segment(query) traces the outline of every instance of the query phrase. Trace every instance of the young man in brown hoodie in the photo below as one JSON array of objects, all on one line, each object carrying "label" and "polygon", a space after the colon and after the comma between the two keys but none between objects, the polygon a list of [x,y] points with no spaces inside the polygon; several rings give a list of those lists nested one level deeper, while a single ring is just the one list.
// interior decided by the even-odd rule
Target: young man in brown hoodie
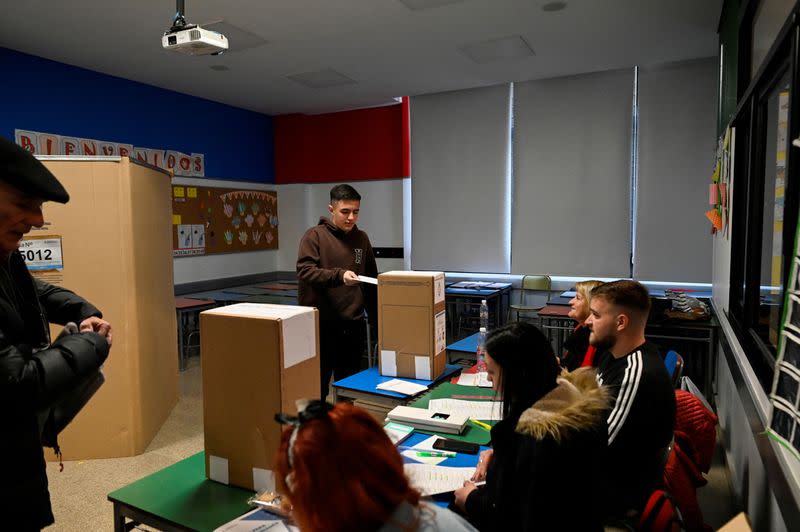
[{"label": "young man in brown hoodie", "polygon": [[298,301],[300,305],[316,307],[319,311],[320,325],[320,341],[321,399],[325,400],[331,375],[337,380],[356,373],[366,344],[365,309],[373,328],[377,327],[377,295],[374,285],[361,285],[358,275],[377,277],[377,268],[371,244],[367,235],[356,226],[359,214],[361,197],[352,186],[344,184],[333,187],[330,193],[329,218],[321,217],[317,225],[309,229],[300,241],[296,267],[298,279]]}]

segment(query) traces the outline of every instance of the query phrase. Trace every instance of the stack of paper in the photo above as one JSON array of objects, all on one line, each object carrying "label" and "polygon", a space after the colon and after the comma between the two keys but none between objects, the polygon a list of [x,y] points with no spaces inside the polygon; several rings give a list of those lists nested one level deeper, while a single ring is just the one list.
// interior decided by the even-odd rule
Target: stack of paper
[{"label": "stack of paper", "polygon": [[214,532],[261,532],[268,530],[271,532],[299,532],[299,528],[286,522],[279,517],[261,509],[257,509],[243,515],[228,523],[216,528]]},{"label": "stack of paper", "polygon": [[428,389],[427,386],[399,379],[393,379],[377,385],[375,388],[411,396],[418,394]]},{"label": "stack of paper", "polygon": [[475,471],[475,467],[444,467],[427,464],[404,464],[404,470],[412,486],[418,489],[423,496],[433,495],[441,493],[451,492],[463,486],[464,482],[470,479]]},{"label": "stack of paper", "polygon": [[431,399],[427,410],[432,411],[445,413],[453,415],[463,415],[469,418],[479,420],[491,420],[498,421],[502,419],[502,401],[477,401],[453,399]]},{"label": "stack of paper", "polygon": [[414,428],[410,426],[394,422],[389,422],[384,426],[384,430],[387,434],[394,445],[396,445],[408,437],[414,430]]},{"label": "stack of paper", "polygon": [[466,386],[474,386],[492,388],[492,383],[488,379],[488,372],[468,373],[462,372],[460,375],[456,384]]}]

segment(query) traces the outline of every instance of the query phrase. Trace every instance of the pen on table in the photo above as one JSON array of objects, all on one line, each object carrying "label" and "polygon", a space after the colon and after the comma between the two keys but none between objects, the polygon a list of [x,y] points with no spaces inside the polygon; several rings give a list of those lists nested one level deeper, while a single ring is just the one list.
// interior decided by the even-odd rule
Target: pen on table
[{"label": "pen on table", "polygon": [[469,417],[469,422],[470,422],[475,425],[488,431],[490,431],[492,427],[492,426],[486,423],[470,418]]},{"label": "pen on table", "polygon": [[419,457],[447,457],[449,458],[456,457],[456,452],[428,451],[420,451],[415,454]]}]

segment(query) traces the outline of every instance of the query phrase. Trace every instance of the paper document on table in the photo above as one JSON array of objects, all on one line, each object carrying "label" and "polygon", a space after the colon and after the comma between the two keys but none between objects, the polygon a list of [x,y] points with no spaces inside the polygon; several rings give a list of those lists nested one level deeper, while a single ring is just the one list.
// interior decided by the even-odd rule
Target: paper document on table
[{"label": "paper document on table", "polygon": [[262,509],[256,509],[241,516],[215,529],[215,532],[261,532],[265,531],[274,532],[299,532],[299,528],[293,525],[286,523],[283,519]]},{"label": "paper document on table", "polygon": [[384,390],[411,396],[411,395],[415,395],[428,389],[427,386],[398,379],[392,379],[376,386],[377,389]]},{"label": "paper document on table", "polygon": [[384,425],[384,430],[387,434],[394,445],[398,444],[404,440],[413,433],[414,429],[412,426],[402,424],[393,422],[389,422]]},{"label": "paper document on table", "polygon": [[453,399],[431,399],[429,402],[428,410],[444,413],[453,414],[460,414],[476,420],[489,420],[498,421],[502,419],[502,401],[477,401]]},{"label": "paper document on table", "polygon": [[466,386],[474,386],[492,388],[492,383],[488,379],[488,372],[468,373],[464,373],[462,372],[456,384]]},{"label": "paper document on table", "polygon": [[374,284],[372,285],[377,285],[377,279],[372,277],[362,275],[358,275],[358,280],[363,283]]},{"label": "paper document on table", "polygon": [[464,482],[470,479],[475,471],[475,467],[445,467],[426,464],[412,464],[408,463],[404,465],[404,470],[412,486],[419,490],[423,496],[425,496],[451,492],[463,486]]}]

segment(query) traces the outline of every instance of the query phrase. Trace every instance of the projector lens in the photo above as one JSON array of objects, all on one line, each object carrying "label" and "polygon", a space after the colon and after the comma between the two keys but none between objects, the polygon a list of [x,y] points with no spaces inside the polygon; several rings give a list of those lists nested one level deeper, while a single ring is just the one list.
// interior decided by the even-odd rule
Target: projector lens
[{"label": "projector lens", "polygon": [[169,45],[173,45],[177,44],[177,37],[173,35],[174,36],[168,36],[168,43]]}]

